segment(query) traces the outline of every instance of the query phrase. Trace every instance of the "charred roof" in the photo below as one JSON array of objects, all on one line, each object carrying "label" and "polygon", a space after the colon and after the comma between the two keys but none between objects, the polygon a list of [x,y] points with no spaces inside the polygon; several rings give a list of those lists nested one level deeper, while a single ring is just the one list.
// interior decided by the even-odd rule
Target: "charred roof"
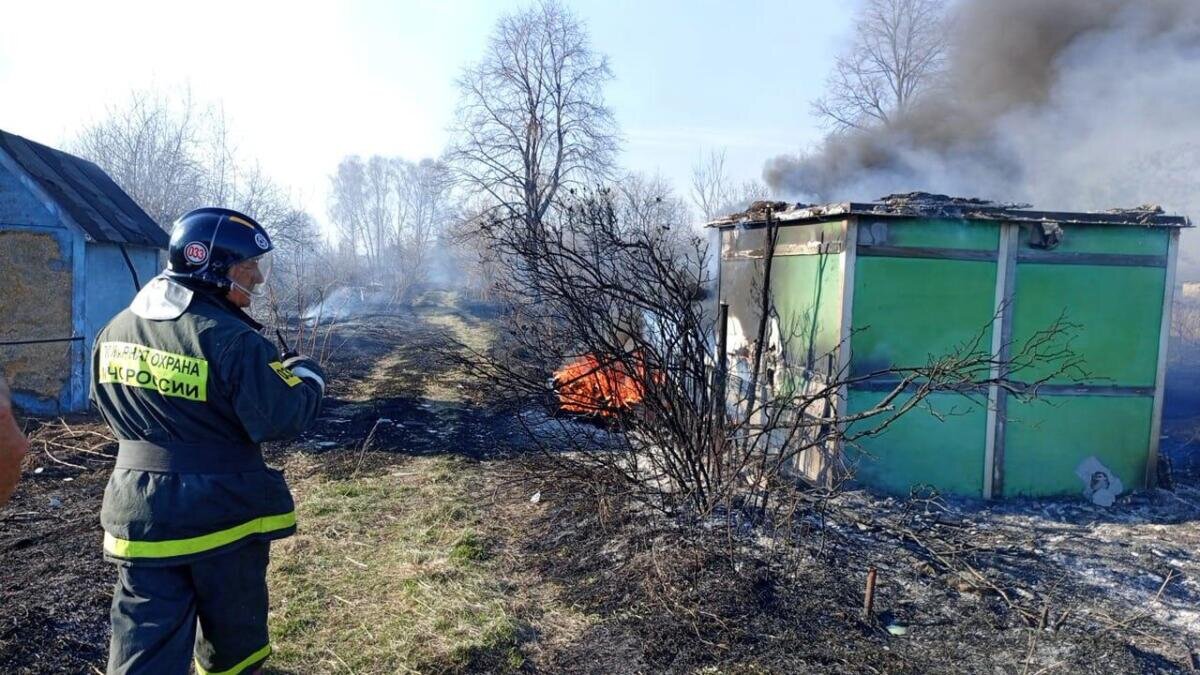
[{"label": "charred roof", "polygon": [[975,198],[966,198],[921,192],[887,195],[876,202],[842,202],[826,204],[812,204],[771,201],[754,202],[747,210],[712,221],[708,226],[720,228],[765,222],[768,210],[775,220],[782,223],[809,222],[836,219],[848,216],[989,220],[1012,222],[1051,222],[1063,224],[1104,225],[1135,225],[1151,227],[1192,227],[1188,217],[1166,214],[1160,206],[1148,205],[1125,209],[1112,209],[1100,212],[1065,212],[1033,210],[1029,204],[1001,203]]}]

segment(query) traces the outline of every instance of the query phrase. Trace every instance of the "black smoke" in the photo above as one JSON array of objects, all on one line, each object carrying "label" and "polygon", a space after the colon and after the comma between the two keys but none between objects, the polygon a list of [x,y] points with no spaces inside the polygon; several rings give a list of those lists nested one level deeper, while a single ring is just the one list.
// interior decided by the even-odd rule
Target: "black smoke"
[{"label": "black smoke", "polygon": [[1029,202],[1046,209],[1096,210],[1155,202],[1172,211],[1200,217],[1200,0],[964,0],[951,9],[948,69],[940,86],[888,128],[830,135],[815,151],[772,158],[764,169],[765,180],[780,197],[805,201],[867,200],[889,193],[918,190]]}]

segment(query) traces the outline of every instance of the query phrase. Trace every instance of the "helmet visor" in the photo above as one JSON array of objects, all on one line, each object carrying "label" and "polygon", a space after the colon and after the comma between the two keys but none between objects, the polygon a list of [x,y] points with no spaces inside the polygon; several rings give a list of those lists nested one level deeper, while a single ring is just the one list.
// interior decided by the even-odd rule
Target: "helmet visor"
[{"label": "helmet visor", "polygon": [[265,289],[271,275],[273,269],[274,259],[273,251],[269,251],[251,260],[257,263],[257,267],[261,280],[256,290],[265,295]]},{"label": "helmet visor", "polygon": [[270,277],[274,262],[273,251],[269,251],[261,255],[248,259],[236,264],[230,271],[229,278],[233,285],[254,298],[261,298],[267,295],[267,283]]}]

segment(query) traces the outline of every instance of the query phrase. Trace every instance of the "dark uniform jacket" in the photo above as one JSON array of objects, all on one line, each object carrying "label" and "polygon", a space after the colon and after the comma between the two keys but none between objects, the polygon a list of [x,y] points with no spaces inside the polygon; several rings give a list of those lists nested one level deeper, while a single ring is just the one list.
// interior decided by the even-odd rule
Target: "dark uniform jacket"
[{"label": "dark uniform jacket", "polygon": [[101,514],[106,558],[121,562],[160,565],[181,563],[227,551],[252,540],[275,539],[291,535],[295,529],[294,503],[282,473],[264,464],[259,443],[295,437],[313,422],[320,410],[323,383],[298,377],[282,365],[278,350],[258,332],[262,327],[223,297],[159,276],[142,290],[129,308],[117,315],[97,337],[93,357],[92,399],[121,442],[117,462],[106,488]]}]

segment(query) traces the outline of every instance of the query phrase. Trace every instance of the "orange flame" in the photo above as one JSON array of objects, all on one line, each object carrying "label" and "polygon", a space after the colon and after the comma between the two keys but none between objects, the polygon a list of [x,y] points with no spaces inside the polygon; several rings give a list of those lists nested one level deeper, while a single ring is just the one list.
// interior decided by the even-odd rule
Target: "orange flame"
[{"label": "orange flame", "polygon": [[642,388],[637,379],[625,371],[625,367],[619,363],[603,366],[595,356],[588,355],[573,359],[555,372],[554,380],[561,409],[570,412],[611,416],[640,402],[643,397]]}]

